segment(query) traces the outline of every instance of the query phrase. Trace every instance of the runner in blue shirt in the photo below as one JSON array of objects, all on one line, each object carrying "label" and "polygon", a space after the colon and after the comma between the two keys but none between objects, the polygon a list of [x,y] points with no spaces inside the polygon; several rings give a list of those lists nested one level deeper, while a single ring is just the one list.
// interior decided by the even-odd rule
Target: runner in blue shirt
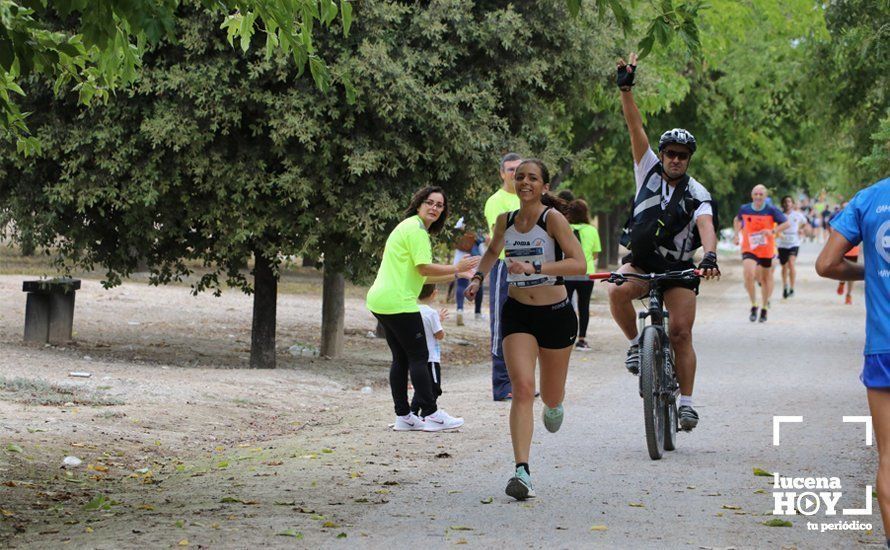
[{"label": "runner in blue shirt", "polygon": [[[890,178],[886,178],[856,194],[845,209],[831,222],[832,232],[816,263],[817,273],[821,276],[841,281],[865,280],[866,312],[866,336],[863,371],[860,378],[867,389],[868,400],[878,447],[879,463],[877,479],[878,497],[885,533],[890,525],[890,435]],[[860,243],[864,263],[854,263],[844,258],[845,254]]]}]

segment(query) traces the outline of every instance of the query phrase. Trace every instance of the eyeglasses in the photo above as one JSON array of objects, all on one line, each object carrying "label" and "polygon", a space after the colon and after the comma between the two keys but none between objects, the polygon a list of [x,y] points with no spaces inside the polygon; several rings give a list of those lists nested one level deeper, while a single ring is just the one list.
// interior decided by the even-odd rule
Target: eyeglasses
[{"label": "eyeglasses", "polygon": [[690,152],[671,150],[666,150],[662,153],[670,159],[678,159],[682,161],[688,160],[690,157]]},{"label": "eyeglasses", "polygon": [[423,202],[425,203],[424,204],[431,208],[435,208],[441,210],[445,209],[445,204],[440,202],[436,202],[432,200],[427,200]]}]

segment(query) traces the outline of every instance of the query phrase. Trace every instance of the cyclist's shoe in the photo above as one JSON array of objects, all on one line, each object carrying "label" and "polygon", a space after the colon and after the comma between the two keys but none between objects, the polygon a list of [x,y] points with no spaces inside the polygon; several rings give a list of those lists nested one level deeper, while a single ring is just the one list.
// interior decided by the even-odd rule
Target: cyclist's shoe
[{"label": "cyclist's shoe", "polygon": [[560,428],[564,417],[564,408],[562,404],[560,404],[553,408],[550,408],[545,405],[542,412],[542,417],[545,428],[550,432],[553,433],[557,432]]},{"label": "cyclist's shoe", "polygon": [[846,282],[842,281],[838,283],[836,293],[837,291],[837,295],[843,295],[844,291],[845,283]]},{"label": "cyclist's shoe", "polygon": [[530,475],[521,467],[517,467],[515,474],[508,482],[505,491],[506,494],[518,500],[524,500],[528,498],[532,498],[536,496],[531,483]]},{"label": "cyclist's shoe", "polygon": [[641,361],[639,344],[633,344],[628,348],[625,364],[626,367],[629,372],[634,375],[638,375],[640,370],[640,361]]},{"label": "cyclist's shoe", "polygon": [[760,311],[759,323],[763,323],[767,321],[767,313],[768,309],[764,308]]},{"label": "cyclist's shoe", "polygon": [[679,407],[678,411],[679,425],[681,430],[686,431],[690,431],[697,426],[699,418],[698,413],[690,406],[684,405]]},{"label": "cyclist's shoe", "polygon": [[758,308],[757,306],[752,306],[750,311],[749,320],[750,322],[754,322],[757,320]]}]

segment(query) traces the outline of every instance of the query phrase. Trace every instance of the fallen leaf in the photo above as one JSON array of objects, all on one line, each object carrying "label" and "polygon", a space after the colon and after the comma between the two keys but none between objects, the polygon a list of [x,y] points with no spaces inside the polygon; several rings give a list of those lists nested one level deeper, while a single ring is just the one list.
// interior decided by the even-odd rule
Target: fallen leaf
[{"label": "fallen leaf", "polygon": [[334,452],[333,450],[328,448],[325,448],[320,451],[325,454],[330,454]]},{"label": "fallen leaf", "polygon": [[755,476],[772,477],[773,477],[773,474],[764,470],[760,468],[754,467],[753,469],[753,473]]},{"label": "fallen leaf", "polygon": [[436,453],[435,458],[445,459],[443,458],[451,458],[451,456],[453,456],[446,452],[441,452],[437,454]]},{"label": "fallen leaf", "polygon": [[327,521],[322,524],[323,529],[324,528],[335,528],[339,527],[339,525],[332,521]]},{"label": "fallen leaf", "polygon": [[148,504],[144,504],[138,507],[141,509],[150,511],[154,510],[154,506]]},{"label": "fallen leaf", "polygon": [[181,546],[189,546],[189,542],[187,539],[183,539],[179,541],[178,545]]},{"label": "fallen leaf", "polygon": [[276,536],[284,536],[293,537],[298,539],[302,539],[304,535],[300,532],[292,529],[289,529],[284,531],[276,534],[278,535]]},{"label": "fallen leaf", "polygon": [[274,503],[275,505],[286,506],[295,506],[295,501],[275,501]]},{"label": "fallen leaf", "polygon": [[9,517],[14,516],[14,513],[8,510],[0,508],[0,515],[2,515],[5,517]]},{"label": "fallen leaf", "polygon": [[474,530],[473,528],[466,526],[457,525],[453,525],[449,528],[454,531],[470,531]]},{"label": "fallen leaf", "polygon": [[753,492],[756,494],[764,494],[766,491],[762,489],[759,489]]},{"label": "fallen leaf", "polygon": [[595,525],[590,528],[591,531],[605,531],[608,529],[607,526],[603,525]]},{"label": "fallen leaf", "polygon": [[645,508],[645,505],[642,503],[629,503],[628,506],[632,507],[641,508]]},{"label": "fallen leaf", "polygon": [[85,526],[85,532],[88,533],[92,533],[94,531],[92,527],[87,526],[86,528]]},{"label": "fallen leaf", "polygon": [[793,524],[789,521],[776,518],[763,522],[763,525],[774,527],[792,527]]},{"label": "fallen leaf", "polygon": [[278,466],[283,465],[283,461],[266,461],[261,463],[270,466]]},{"label": "fallen leaf", "polygon": [[485,498],[480,501],[483,504],[491,504],[493,501],[493,497],[490,496]]},{"label": "fallen leaf", "polygon": [[23,449],[18,445],[13,443],[9,443],[11,444],[8,444],[6,449],[8,452],[17,453],[23,453]]},{"label": "fallen leaf", "polygon": [[347,533],[343,532],[342,532],[338,534],[336,538],[340,539],[349,537],[348,536]]},{"label": "fallen leaf", "polygon": [[722,509],[729,510],[741,510],[741,506],[729,505],[724,504],[723,506],[722,504]]}]

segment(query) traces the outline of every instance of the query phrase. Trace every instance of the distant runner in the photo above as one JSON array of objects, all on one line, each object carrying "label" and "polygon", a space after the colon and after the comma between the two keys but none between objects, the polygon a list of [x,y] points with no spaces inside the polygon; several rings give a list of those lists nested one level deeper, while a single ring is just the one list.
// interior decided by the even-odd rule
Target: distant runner
[{"label": "distant runner", "polygon": [[[775,238],[777,234],[787,229],[789,224],[785,215],[774,206],[766,204],[767,190],[764,185],[756,185],[751,192],[752,202],[742,206],[734,220],[735,242],[741,245],[744,275],[744,284],[751,301],[749,320],[753,322],[758,321],[758,308],[760,312],[759,321],[762,323],[767,321],[767,313],[773,288],[772,263],[776,253]],[[759,282],[761,286],[762,302],[763,306],[759,309],[755,291],[755,282]]]},{"label": "distant runner", "polygon": [[796,278],[796,261],[801,241],[801,233],[808,225],[807,217],[796,206],[794,199],[790,196],[784,196],[781,203],[784,213],[788,219],[789,226],[777,237],[778,255],[782,270],[783,292],[783,299],[793,297]]}]

